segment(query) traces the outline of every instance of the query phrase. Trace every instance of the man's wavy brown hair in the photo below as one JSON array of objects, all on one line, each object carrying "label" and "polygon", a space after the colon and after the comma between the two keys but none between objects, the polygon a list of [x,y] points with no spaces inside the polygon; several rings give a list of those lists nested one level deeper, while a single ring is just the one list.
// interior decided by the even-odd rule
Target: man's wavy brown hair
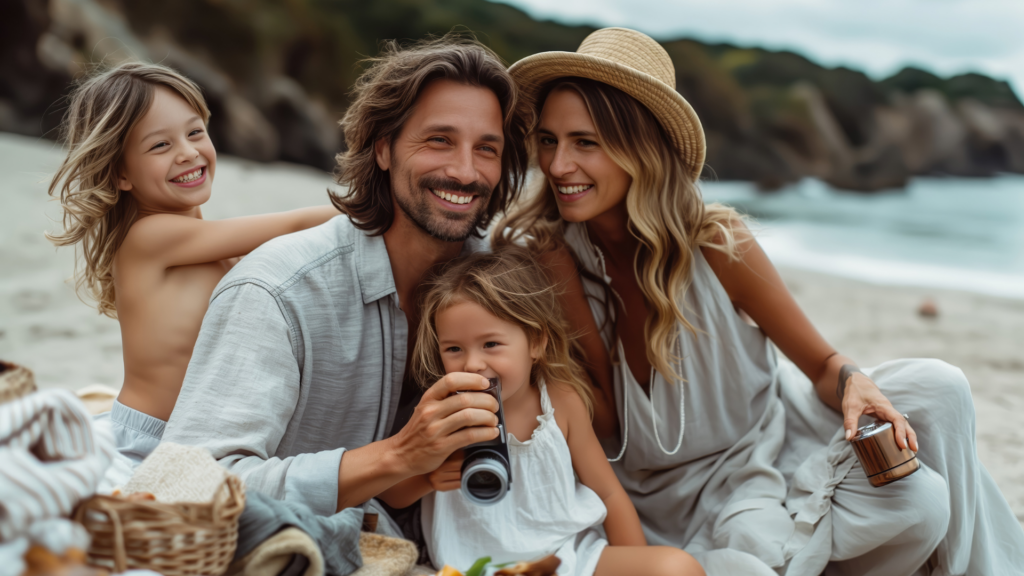
[{"label": "man's wavy brown hair", "polygon": [[404,48],[397,41],[386,41],[379,56],[366,60],[370,65],[357,81],[353,90],[354,100],[341,122],[348,150],[337,155],[336,182],[349,188],[345,194],[329,193],[332,203],[352,220],[356,227],[376,235],[385,233],[393,223],[394,209],[389,174],[377,165],[374,145],[380,138],[393,143],[413,112],[419,95],[432,81],[444,79],[491,90],[498,99],[503,114],[503,132],[502,175],[482,216],[481,225],[485,226],[517,198],[528,167],[527,135],[533,112],[523,101],[501,58],[474,38],[461,34],[450,33],[440,38],[428,39]]}]

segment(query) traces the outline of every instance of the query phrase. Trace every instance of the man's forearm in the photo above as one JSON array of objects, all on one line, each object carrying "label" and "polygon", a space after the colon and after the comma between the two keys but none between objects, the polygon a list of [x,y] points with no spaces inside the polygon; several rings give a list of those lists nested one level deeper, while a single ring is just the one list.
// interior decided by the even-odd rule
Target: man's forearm
[{"label": "man's forearm", "polygon": [[396,484],[414,475],[407,465],[398,457],[389,438],[359,448],[346,450],[342,458],[338,476],[338,489],[337,512],[349,507],[359,505],[375,497]]}]

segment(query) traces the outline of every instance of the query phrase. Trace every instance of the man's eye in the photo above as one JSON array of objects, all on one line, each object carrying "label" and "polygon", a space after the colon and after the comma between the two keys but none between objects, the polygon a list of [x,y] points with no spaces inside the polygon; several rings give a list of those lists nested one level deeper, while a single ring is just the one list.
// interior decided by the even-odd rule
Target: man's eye
[{"label": "man's eye", "polygon": [[482,146],[480,149],[484,151],[492,153],[497,155],[498,151],[493,147],[489,146]]},{"label": "man's eye", "polygon": [[438,137],[433,137],[429,139],[432,142],[444,144],[448,143],[447,139],[443,137],[437,136]]}]

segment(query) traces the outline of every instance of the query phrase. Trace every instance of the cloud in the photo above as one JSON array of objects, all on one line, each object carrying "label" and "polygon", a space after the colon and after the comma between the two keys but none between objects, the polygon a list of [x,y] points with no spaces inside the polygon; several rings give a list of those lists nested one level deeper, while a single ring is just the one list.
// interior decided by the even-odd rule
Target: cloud
[{"label": "cloud", "polygon": [[602,26],[624,26],[641,30],[661,40],[686,36],[708,42],[722,42],[780,50],[793,50],[827,66],[843,65],[862,70],[878,79],[889,75],[910,64],[947,76],[973,70],[1010,81],[1020,98],[1024,98],[1024,3],[1020,0],[722,0],[712,2],[673,0],[562,0],[556,3],[545,0],[503,0],[537,17]]}]

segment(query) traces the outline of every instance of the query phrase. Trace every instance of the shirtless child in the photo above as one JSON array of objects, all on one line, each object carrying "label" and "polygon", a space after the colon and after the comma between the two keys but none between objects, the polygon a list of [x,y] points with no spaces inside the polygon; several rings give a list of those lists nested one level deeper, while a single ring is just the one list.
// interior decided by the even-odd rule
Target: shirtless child
[{"label": "shirtless child", "polygon": [[49,194],[59,196],[64,212],[64,232],[49,237],[58,246],[81,245],[76,269],[76,289],[94,300],[100,312],[120,321],[126,379],[110,416],[119,452],[138,462],[156,447],[175,404],[210,297],[218,282],[238,259],[274,237],[318,225],[339,214],[331,205],[281,213],[210,221],[203,220],[200,208],[210,197],[217,155],[205,128],[210,115],[198,86],[168,67],[130,62],[87,80],[74,93],[63,127],[69,153],[50,183]]}]

